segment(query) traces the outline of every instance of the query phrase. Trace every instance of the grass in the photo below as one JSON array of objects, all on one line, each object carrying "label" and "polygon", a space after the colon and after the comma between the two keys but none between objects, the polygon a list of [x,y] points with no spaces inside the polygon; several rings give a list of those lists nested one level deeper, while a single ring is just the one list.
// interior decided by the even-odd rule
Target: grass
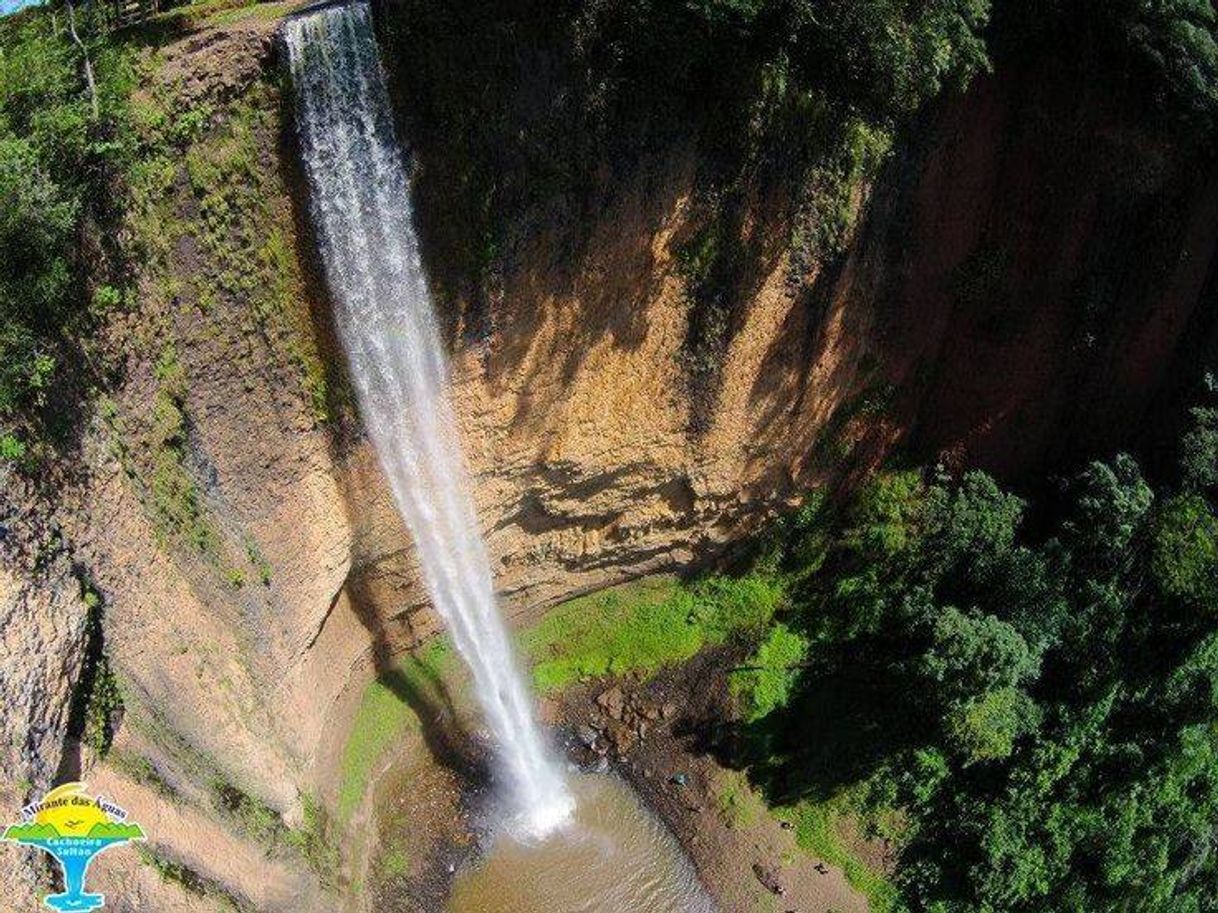
[{"label": "grass", "polygon": [[[273,152],[281,112],[279,91],[273,79],[258,80],[229,102],[181,105],[178,85],[159,75],[165,59],[154,47],[139,54],[139,88],[130,99],[132,128],[139,140],[139,152],[127,166],[124,234],[142,278],[141,322],[128,344],[154,356],[156,387],[152,402],[122,416],[114,400],[102,401],[102,413],[122,465],[137,487],[161,549],[175,548],[201,556],[233,590],[257,581],[268,586],[273,570],[251,542],[230,542],[212,509],[197,457],[188,397],[192,380],[180,355],[199,344],[199,337],[182,329],[185,323],[199,324],[201,334],[211,340],[232,325],[241,338],[225,349],[250,374],[261,367],[257,340],[270,347],[299,389],[315,423],[327,421],[332,397],[325,365],[316,341],[291,226],[290,201]],[[196,3],[177,14],[193,17],[230,12],[261,15],[263,8],[245,0]],[[193,239],[198,255],[185,263],[179,241]],[[99,297],[111,307],[122,301],[123,290],[110,289]],[[179,316],[193,307],[190,322]]]},{"label": "grass", "polygon": [[324,808],[313,796],[306,794],[302,796],[303,821],[300,828],[288,830],[284,838],[286,843],[295,849],[325,884],[332,884],[341,866],[341,854],[331,833],[329,818]]},{"label": "grass", "polygon": [[756,795],[750,786],[746,774],[740,771],[723,770],[715,797],[716,805],[724,822],[733,829],[747,828],[756,823],[759,813],[765,809],[764,803]]},{"label": "grass", "polygon": [[852,850],[842,835],[842,826],[851,814],[843,805],[843,799],[822,802],[807,801],[775,810],[778,817],[789,822],[794,826],[797,843],[804,851],[828,864],[842,870],[851,886],[866,897],[871,913],[894,913],[899,909],[897,889],[881,874],[875,871]]},{"label": "grass", "polygon": [[294,4],[287,2],[257,2],[257,0],[241,0],[240,5],[214,13],[206,18],[205,24],[211,27],[223,27],[250,20],[267,21],[274,21],[281,18],[293,9]]},{"label": "grass", "polygon": [[274,16],[269,9],[265,15],[270,19],[282,14],[284,4],[260,4],[258,0],[201,0],[183,5],[149,18],[145,23],[135,27],[135,31],[150,31],[157,26],[164,28],[172,26],[184,31],[196,29],[204,25],[227,25],[237,21],[247,15],[258,15],[260,6],[272,7]]},{"label": "grass", "polygon": [[241,102],[230,106],[220,124],[186,149],[185,170],[200,211],[199,237],[208,256],[203,272],[195,277],[196,295],[205,310],[212,308],[218,294],[243,306],[250,333],[262,335],[281,350],[295,370],[316,422],[328,421],[330,393],[324,364],[314,339],[307,310],[300,305],[307,299],[292,239],[282,226],[291,222],[284,200],[286,193],[272,167],[260,152],[260,145],[275,131],[277,111],[272,88],[259,84]]},{"label": "grass", "polygon": [[403,661],[393,672],[382,675],[366,686],[342,755],[338,812],[339,822],[346,823],[365,794],[374,768],[383,756],[410,726],[417,725],[417,717],[404,696],[403,689],[424,693],[432,692],[451,670],[453,656],[446,641],[437,639],[414,655]]},{"label": "grass", "polygon": [[175,884],[184,891],[196,897],[213,900],[221,909],[243,913],[251,908],[245,903],[228,891],[218,882],[199,873],[184,863],[168,856],[156,849],[145,844],[137,844],[136,849],[139,860],[154,870],[163,882]]},{"label": "grass", "polygon": [[778,621],[769,630],[745,668],[732,676],[731,689],[746,722],[756,722],[775,710],[786,706],[791,698],[800,673],[800,666],[806,658],[809,647],[808,638]]},{"label": "grass", "polygon": [[666,666],[688,660],[704,648],[723,643],[736,630],[760,628],[770,620],[782,599],[782,587],[771,578],[755,575],[732,579],[715,576],[690,584],[666,577],[649,578],[565,602],[552,610],[536,626],[520,635],[521,650],[532,665],[534,685],[542,692],[553,692],[582,679],[633,673],[649,675]]},{"label": "grass", "polygon": [[409,870],[409,857],[404,849],[397,847],[392,847],[380,858],[380,870],[386,876],[391,878],[405,876]]},{"label": "grass", "polygon": [[206,513],[201,495],[186,465],[188,445],[188,423],[186,413],[186,373],[179,360],[176,347],[170,343],[163,348],[154,370],[158,388],[153,404],[151,433],[147,443],[153,459],[153,467],[148,489],[148,498],[159,544],[164,547],[172,543],[188,544],[209,560],[215,561],[219,548],[219,535]]}]

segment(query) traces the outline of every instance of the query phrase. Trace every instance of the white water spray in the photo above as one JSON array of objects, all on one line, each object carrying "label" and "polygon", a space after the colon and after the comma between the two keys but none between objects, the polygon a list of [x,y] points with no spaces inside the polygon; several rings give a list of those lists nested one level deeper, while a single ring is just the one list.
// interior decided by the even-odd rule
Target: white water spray
[{"label": "white water spray", "polygon": [[313,223],[335,309],[335,319],[356,388],[363,417],[398,506],[415,541],[425,585],[473,676],[476,692],[499,750],[509,801],[524,831],[542,837],[569,817],[574,804],[559,767],[542,739],[496,603],[487,552],[478,526],[447,392],[447,372],[413,226],[408,180],[396,138],[385,81],[368,5],[361,2],[321,9],[289,20],[284,29],[295,93],[299,147],[309,185]]}]

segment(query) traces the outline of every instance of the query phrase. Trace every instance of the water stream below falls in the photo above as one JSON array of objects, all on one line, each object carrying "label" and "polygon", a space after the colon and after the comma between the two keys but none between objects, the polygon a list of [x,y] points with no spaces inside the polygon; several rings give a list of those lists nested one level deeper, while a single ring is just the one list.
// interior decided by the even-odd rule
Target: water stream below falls
[{"label": "water stream below falls", "polygon": [[311,214],[335,315],[363,419],[399,509],[414,540],[424,583],[458,650],[471,670],[476,695],[496,744],[501,783],[519,828],[540,838],[569,817],[573,803],[561,769],[535,721],[530,696],[517,669],[496,600],[488,556],[475,513],[447,390],[447,368],[418,248],[407,175],[396,134],[369,6],[359,2],[319,9],[287,20],[284,32],[294,90],[298,145],[309,187]]},{"label": "water stream below falls", "polygon": [[546,841],[523,843],[508,834],[494,840],[487,854],[457,875],[447,913],[713,913],[713,907],[693,868],[670,832],[650,814],[637,795],[617,777],[586,775],[571,781],[577,800],[574,818]]}]

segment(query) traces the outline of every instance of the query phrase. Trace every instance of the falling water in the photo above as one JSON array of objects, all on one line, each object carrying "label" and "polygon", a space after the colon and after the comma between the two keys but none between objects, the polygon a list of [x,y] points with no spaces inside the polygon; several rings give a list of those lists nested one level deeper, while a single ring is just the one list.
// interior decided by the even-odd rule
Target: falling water
[{"label": "falling water", "polygon": [[289,20],[284,30],[296,100],[296,128],[310,191],[312,218],[335,309],[335,318],[357,391],[362,415],[401,513],[415,541],[425,586],[471,671],[476,692],[499,750],[508,796],[518,822],[530,833],[541,837],[569,817],[574,801],[533,717],[529,695],[514,662],[505,627],[498,612],[487,553],[476,519],[446,387],[446,366],[418,250],[407,176],[396,139],[383,72],[367,3],[327,7]]}]

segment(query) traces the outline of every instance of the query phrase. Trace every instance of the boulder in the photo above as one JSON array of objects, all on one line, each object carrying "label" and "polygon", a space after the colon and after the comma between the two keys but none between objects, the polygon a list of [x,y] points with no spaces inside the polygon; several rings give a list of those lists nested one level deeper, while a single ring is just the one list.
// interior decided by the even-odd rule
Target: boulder
[{"label": "boulder", "polygon": [[596,700],[597,705],[613,720],[621,720],[625,709],[625,699],[622,689],[618,686],[613,686],[600,694]]}]

